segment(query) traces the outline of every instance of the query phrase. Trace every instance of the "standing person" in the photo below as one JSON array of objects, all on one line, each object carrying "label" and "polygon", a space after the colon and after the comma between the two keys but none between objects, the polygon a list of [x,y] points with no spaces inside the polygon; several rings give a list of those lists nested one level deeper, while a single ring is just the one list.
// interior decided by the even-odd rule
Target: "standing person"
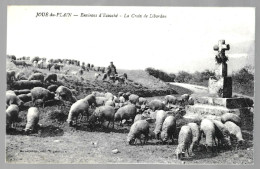
[{"label": "standing person", "polygon": [[115,65],[114,66],[113,62],[110,62],[110,64],[107,69],[107,75],[110,76],[115,76],[117,73]]}]

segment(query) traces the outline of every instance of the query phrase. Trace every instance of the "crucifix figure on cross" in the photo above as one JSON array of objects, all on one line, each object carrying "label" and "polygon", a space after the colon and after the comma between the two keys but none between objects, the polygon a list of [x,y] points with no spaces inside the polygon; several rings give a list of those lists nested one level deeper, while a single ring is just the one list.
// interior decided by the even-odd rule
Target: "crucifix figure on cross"
[{"label": "crucifix figure on cross", "polygon": [[225,55],[225,51],[230,49],[230,45],[229,44],[225,44],[225,40],[219,40],[219,41],[218,45],[215,45],[213,49],[216,51],[218,51],[218,55],[216,55],[215,60],[216,58],[216,62],[219,64],[222,64],[222,77],[227,77],[227,64],[226,62],[228,61],[228,57]]}]

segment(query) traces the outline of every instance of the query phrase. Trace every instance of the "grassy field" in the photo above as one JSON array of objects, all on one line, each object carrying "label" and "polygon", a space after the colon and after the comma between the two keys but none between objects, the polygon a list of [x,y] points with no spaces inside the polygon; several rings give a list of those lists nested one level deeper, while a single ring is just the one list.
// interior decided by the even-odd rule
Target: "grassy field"
[{"label": "grassy field", "polygon": [[[22,131],[25,127],[27,110],[28,107],[32,106],[31,102],[26,104],[27,108],[22,110],[19,113],[20,120],[14,130],[8,131],[5,137],[6,145],[6,162],[9,163],[64,163],[68,164],[73,163],[100,163],[104,164],[117,163],[136,163],[183,164],[253,164],[253,135],[252,131],[243,131],[243,135],[247,143],[241,148],[236,150],[234,147],[230,150],[221,150],[211,155],[203,151],[196,151],[194,156],[181,161],[176,159],[174,154],[177,144],[163,145],[158,141],[154,139],[148,141],[146,145],[136,145],[131,146],[126,143],[126,138],[131,124],[124,124],[124,126],[119,126],[117,122],[114,129],[107,129],[103,126],[99,126],[93,130],[90,129],[87,121],[83,119],[81,123],[75,128],[69,127],[66,121],[71,104],[67,102],[61,110],[58,106],[56,102],[49,102],[45,108],[38,108],[41,114],[39,123],[42,125],[37,133],[28,135],[24,135]],[[143,88],[131,87],[124,85],[105,83],[100,80],[94,81],[94,71],[87,72],[83,74],[84,82],[77,76],[67,77],[69,81],[61,81],[59,82],[77,90],[79,94],[75,95],[78,99],[84,97],[93,90],[113,91],[115,94],[117,90],[125,88],[131,90],[154,90],[171,88],[176,92],[175,95],[178,96],[185,93],[190,93],[190,91],[179,87],[169,85],[148,75],[144,71],[138,70],[119,70],[119,73],[127,73],[130,80],[134,80],[134,82],[140,84]],[[33,68],[25,69],[17,68],[11,63],[7,62],[7,70],[24,71],[27,77],[32,73]],[[66,70],[77,71],[78,68],[73,66],[65,66],[61,72],[57,72],[59,76],[63,76]],[[164,96],[157,96],[149,97],[148,100],[157,99],[163,100]],[[49,73],[49,70],[39,70],[46,74]],[[155,124],[150,124],[150,130],[153,130]],[[119,153],[113,153],[113,149],[118,149]],[[51,72],[55,72],[53,69]]]}]

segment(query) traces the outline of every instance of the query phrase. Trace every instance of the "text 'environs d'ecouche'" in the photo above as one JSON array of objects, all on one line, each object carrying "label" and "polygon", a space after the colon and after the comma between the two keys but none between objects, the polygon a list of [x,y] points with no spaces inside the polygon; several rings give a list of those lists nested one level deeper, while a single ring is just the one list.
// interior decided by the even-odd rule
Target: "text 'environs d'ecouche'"
[{"label": "text 'environs d'ecouche'", "polygon": [[37,12],[36,15],[36,17],[68,17],[81,17],[98,18],[167,18],[167,16],[163,14],[137,14],[133,13],[129,14],[125,13],[124,14],[114,13],[113,14],[107,13],[72,13],[56,12]]}]

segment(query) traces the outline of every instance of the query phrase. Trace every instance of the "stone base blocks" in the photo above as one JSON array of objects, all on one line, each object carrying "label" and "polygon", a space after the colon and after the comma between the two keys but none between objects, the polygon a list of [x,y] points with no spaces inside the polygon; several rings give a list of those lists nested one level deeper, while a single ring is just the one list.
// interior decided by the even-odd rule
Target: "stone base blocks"
[{"label": "stone base blocks", "polygon": [[204,97],[200,97],[195,100],[195,105],[191,106],[186,106],[186,115],[184,116],[193,116],[195,115],[200,117],[205,118],[220,120],[221,115],[225,114],[226,113],[233,113],[239,116],[242,120],[242,124],[241,128],[243,129],[252,130],[253,128],[253,113],[254,111],[253,106],[253,102],[254,101],[249,98],[224,98]]}]

